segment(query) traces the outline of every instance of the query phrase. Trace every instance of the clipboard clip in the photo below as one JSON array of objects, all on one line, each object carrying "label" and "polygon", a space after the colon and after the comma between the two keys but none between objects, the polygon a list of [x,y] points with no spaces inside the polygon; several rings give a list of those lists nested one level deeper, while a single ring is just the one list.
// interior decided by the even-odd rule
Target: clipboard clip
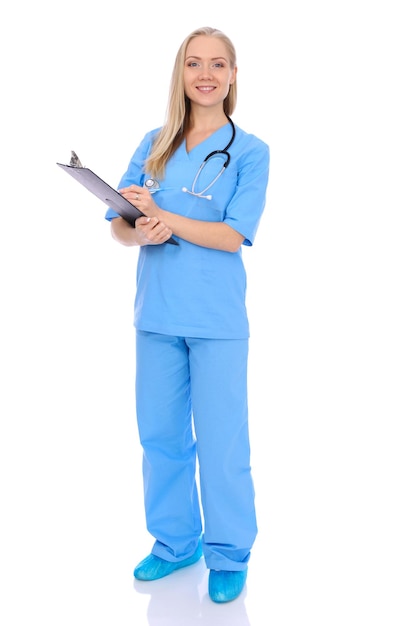
[{"label": "clipboard clip", "polygon": [[81,162],[78,156],[75,152],[76,151],[71,150],[71,156],[70,163],[69,163],[71,167],[77,167],[82,168],[84,167]]}]

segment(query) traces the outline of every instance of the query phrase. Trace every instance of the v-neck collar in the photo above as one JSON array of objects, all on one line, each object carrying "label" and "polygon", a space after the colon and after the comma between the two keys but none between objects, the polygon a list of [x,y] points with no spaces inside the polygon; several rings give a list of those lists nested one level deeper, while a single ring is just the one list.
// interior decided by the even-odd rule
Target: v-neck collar
[{"label": "v-neck collar", "polygon": [[[186,141],[185,137],[181,145],[186,155],[190,158],[192,158],[196,155],[200,155],[201,152],[204,152],[204,156],[213,150],[217,149],[222,150],[227,144],[227,132],[231,132],[231,127],[230,123],[226,123],[226,124],[220,127],[216,130],[213,133],[196,145],[189,151],[187,150],[186,145]],[[214,146],[214,147],[209,146],[212,141]],[[225,133],[225,139],[221,136]]]}]

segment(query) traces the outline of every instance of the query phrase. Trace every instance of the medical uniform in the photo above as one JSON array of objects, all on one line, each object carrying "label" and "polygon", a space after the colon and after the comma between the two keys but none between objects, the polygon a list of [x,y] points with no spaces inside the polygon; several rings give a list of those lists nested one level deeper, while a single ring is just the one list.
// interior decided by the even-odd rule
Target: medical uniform
[{"label": "medical uniform", "polygon": [[[147,245],[140,248],[137,269],[137,289],[134,308],[134,324],[137,331],[137,361],[136,392],[139,435],[143,451],[143,467],[145,510],[148,530],[156,540],[151,553],[169,561],[179,561],[193,555],[204,524],[203,549],[208,569],[241,570],[246,567],[257,532],[253,485],[251,476],[247,397],[247,366],[249,327],[245,302],[246,277],[241,250],[233,253],[201,247],[174,236],[180,244]],[[222,149],[230,140],[233,128],[228,123],[187,153],[185,140],[169,160],[164,178],[153,198],[162,209],[197,220],[225,222],[245,237],[244,245],[252,245],[265,204],[269,167],[269,148],[264,142],[236,126],[236,136],[229,150],[231,158],[227,169],[206,193],[211,199],[188,194],[183,188],[190,190],[200,166],[209,152]],[[146,135],[135,152],[118,188],[134,184],[143,185],[148,176],[144,169],[144,162],[151,148],[156,129]],[[219,155],[210,159],[196,182],[194,192],[205,189],[221,170],[225,156]],[[105,215],[109,221],[118,215],[110,208]],[[197,457],[200,481],[196,484],[196,465]]]}]

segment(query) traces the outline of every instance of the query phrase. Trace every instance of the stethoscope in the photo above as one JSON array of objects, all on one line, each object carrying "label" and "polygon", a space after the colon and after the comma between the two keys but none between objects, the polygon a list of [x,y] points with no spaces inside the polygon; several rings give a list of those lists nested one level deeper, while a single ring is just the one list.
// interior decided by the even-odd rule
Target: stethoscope
[{"label": "stethoscope", "polygon": [[[228,115],[227,118],[232,128],[232,136],[229,142],[223,149],[210,152],[204,159],[198,170],[193,182],[190,190],[185,187],[182,188],[182,191],[196,197],[203,198],[208,200],[212,200],[212,195],[204,195],[215,183],[225,171],[229,164],[231,157],[228,151],[235,139],[236,131],[234,123]],[[211,183],[202,190],[198,192],[195,189],[197,182],[202,171],[210,159],[217,155],[225,155],[225,160],[221,170],[212,181]],[[144,184],[151,192],[156,191],[159,187],[158,182],[154,179],[147,179]]]}]

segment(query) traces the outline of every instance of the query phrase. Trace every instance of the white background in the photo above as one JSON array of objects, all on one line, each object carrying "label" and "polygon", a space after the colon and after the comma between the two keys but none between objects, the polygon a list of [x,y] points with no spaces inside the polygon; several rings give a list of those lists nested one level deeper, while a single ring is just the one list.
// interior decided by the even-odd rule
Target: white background
[{"label": "white background", "polygon": [[[416,110],[416,21],[412,1],[312,1],[199,3],[183,0],[163,5],[135,1],[50,3],[43,1],[8,4],[1,9],[1,267],[0,578],[2,624],[124,624],[172,624],[304,625],[415,625],[417,621],[416,400],[416,265]],[[71,148],[100,176],[116,186],[144,132],[163,123],[173,62],[179,45],[192,29],[204,25],[219,27],[233,39],[238,53],[238,106],[233,120],[271,145],[271,166],[267,205],[254,247],[245,251],[248,275],[248,306],[251,322],[250,390],[252,449],[260,532],[253,553],[246,598],[211,614],[203,582],[194,606],[186,595],[181,605],[169,582],[154,603],[132,586],[132,566],[150,550],[151,540],[144,529],[139,447],[134,414],[134,334],[132,325],[136,250],[123,248],[111,239],[102,203],[57,167],[56,162],[69,162]],[[192,581],[191,569],[176,581]]]}]

